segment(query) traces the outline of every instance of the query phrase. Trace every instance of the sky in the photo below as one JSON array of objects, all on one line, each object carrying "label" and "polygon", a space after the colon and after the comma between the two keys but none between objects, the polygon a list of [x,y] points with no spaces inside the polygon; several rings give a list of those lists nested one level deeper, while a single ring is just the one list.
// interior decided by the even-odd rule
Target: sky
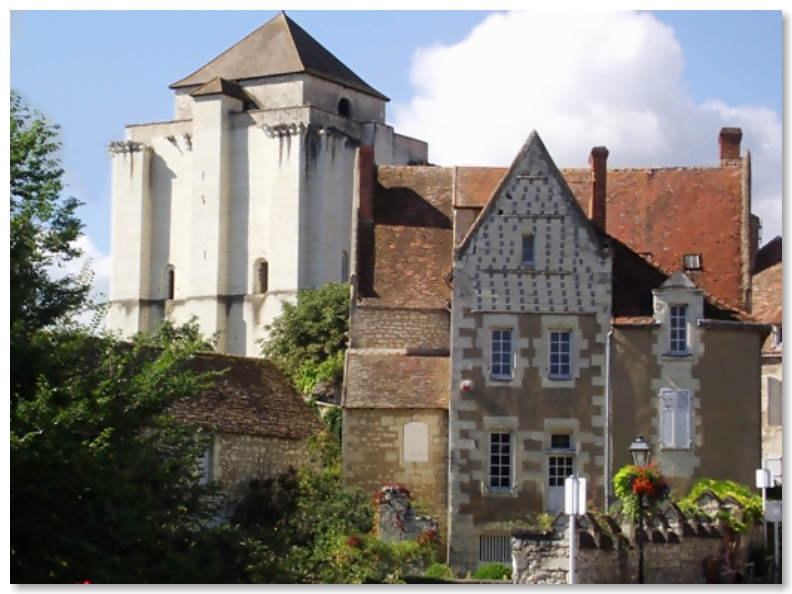
[{"label": "sky", "polygon": [[[651,166],[716,166],[718,162],[717,132],[725,125],[743,128],[742,148],[751,150],[753,171],[753,212],[762,218],[762,244],[781,234],[782,138],[782,17],[779,11],[558,12],[394,11],[287,11],[290,17],[374,88],[390,97],[386,118],[396,131],[428,141],[431,161],[441,165],[509,165],[530,131],[536,128],[558,167],[585,167],[592,145],[608,146],[610,167]],[[172,120],[173,112],[171,84],[196,70],[275,15],[277,11],[138,11],[134,12],[12,11],[10,18],[10,85],[30,105],[61,126],[62,155],[67,193],[84,203],[78,214],[86,225],[80,243],[96,273],[95,292],[100,301],[108,292],[110,229],[110,162],[106,145],[123,137],[126,124]]]}]

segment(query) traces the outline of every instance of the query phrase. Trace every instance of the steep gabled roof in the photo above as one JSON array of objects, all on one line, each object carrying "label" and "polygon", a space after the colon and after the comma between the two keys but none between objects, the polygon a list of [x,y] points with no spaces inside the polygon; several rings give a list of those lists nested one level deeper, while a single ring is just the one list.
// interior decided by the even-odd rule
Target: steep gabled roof
[{"label": "steep gabled roof", "polygon": [[217,57],[188,76],[170,85],[172,89],[204,84],[217,77],[235,81],[264,77],[305,72],[343,85],[386,101],[388,98],[367,84],[285,14],[283,11]]},{"label": "steep gabled roof", "polygon": [[[732,306],[742,303],[742,283],[740,222],[742,215],[742,167],[671,167],[612,169],[607,170],[607,207],[606,230],[609,235],[622,241],[633,251],[649,256],[653,262],[671,271],[681,267],[684,253],[701,254],[702,271],[693,273],[696,284],[711,296]],[[457,168],[454,202],[455,208],[482,208],[500,186],[509,170],[490,167]],[[560,169],[561,174],[578,202],[584,209],[592,190],[589,168]],[[757,262],[763,257],[758,253]]]},{"label": "steep gabled roof", "polygon": [[269,360],[210,353],[202,353],[195,356],[186,367],[195,372],[225,372],[215,378],[211,387],[197,396],[178,400],[171,406],[171,411],[178,420],[199,425],[213,432],[253,435],[301,440],[320,431],[322,423]]},{"label": "steep gabled roof", "polygon": [[[478,216],[459,245],[455,247],[455,257],[459,257],[466,252],[472,237],[476,232],[489,212],[493,209],[500,195],[514,178],[520,175],[529,175],[533,172],[526,171],[520,172],[525,166],[528,156],[533,153],[546,163],[548,168],[547,174],[553,177],[568,199],[570,211],[579,221],[584,231],[588,233],[596,245],[601,245],[601,237],[576,200],[566,181],[558,169],[537,132],[533,130],[520,150],[506,173],[491,193]],[[483,185],[476,190],[479,195],[483,194]],[[494,179],[497,175],[489,175],[490,180]]]}]

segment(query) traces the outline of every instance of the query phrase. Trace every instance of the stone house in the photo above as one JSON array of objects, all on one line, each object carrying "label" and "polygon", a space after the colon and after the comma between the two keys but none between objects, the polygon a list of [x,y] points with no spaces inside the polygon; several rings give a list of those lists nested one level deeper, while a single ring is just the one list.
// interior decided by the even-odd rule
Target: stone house
[{"label": "stone house", "polygon": [[[759,353],[766,329],[741,309],[751,299],[751,278],[742,277],[744,260],[753,258],[759,222],[750,214],[749,157],[739,158],[739,130],[722,130],[720,168],[608,171],[604,146],[591,150],[591,170],[558,170],[538,136],[533,132],[509,169],[460,167],[452,168],[377,167],[361,150],[358,162],[356,250],[353,254],[352,310],[344,396],[346,481],[370,488],[369,480],[400,480],[411,490],[422,481],[399,454],[413,447],[409,399],[434,390],[439,368],[418,365],[421,355],[448,356],[446,389],[447,414],[434,421],[438,432],[447,421],[448,449],[436,454],[447,457],[446,497],[448,560],[455,569],[472,570],[480,562],[509,559],[508,523],[530,513],[559,510],[563,501],[563,479],[573,472],[589,478],[589,498],[597,507],[611,501],[610,476],[629,459],[628,444],[640,433],[650,442],[653,457],[681,491],[701,475],[750,483],[760,456]],[[686,200],[688,212],[707,212],[708,206],[725,204],[729,216],[710,216],[713,240],[684,241],[700,223],[683,216],[657,225],[658,213],[672,214]],[[363,439],[378,442],[377,463],[367,466],[351,453]],[[430,455],[423,463],[426,474],[441,476],[443,460]],[[425,337],[448,330],[448,350]],[[379,426],[388,421],[388,438],[378,441]],[[397,218],[391,209],[401,201],[406,217]],[[741,435],[740,449],[733,451],[734,435]],[[396,361],[414,358],[409,368]],[[697,195],[689,185],[705,188]]]},{"label": "stone house", "polygon": [[782,309],[783,289],[782,238],[778,236],[769,242],[759,250],[754,265],[753,288],[753,315],[759,320],[771,326],[772,331],[763,344],[762,353],[762,380],[761,391],[762,413],[762,459],[764,466],[773,472],[776,485],[782,486],[782,456],[783,452],[782,427],[782,381],[783,377],[782,360]]},{"label": "stone house", "polygon": [[190,361],[189,368],[195,372],[222,372],[210,388],[195,397],[176,400],[171,409],[176,419],[199,426],[211,435],[211,441],[203,460],[205,480],[218,482],[225,493],[233,497],[240,494],[250,479],[273,477],[291,468],[298,469],[309,462],[305,440],[322,430],[323,426],[318,417],[295,391],[284,376],[267,360],[211,353],[199,353]]},{"label": "stone house", "polygon": [[257,341],[265,336],[265,326],[280,313],[282,299],[293,299],[297,290],[348,280],[354,156],[358,146],[375,146],[377,163],[425,163],[427,144],[395,133],[385,122],[386,96],[367,84],[282,12],[197,71],[173,83],[174,113],[172,121],[127,125],[123,140],[109,144],[112,166],[112,269],[107,326],[125,335],[150,330],[165,317],[179,324],[196,317],[204,336],[219,334],[218,351],[253,356],[261,353]]}]

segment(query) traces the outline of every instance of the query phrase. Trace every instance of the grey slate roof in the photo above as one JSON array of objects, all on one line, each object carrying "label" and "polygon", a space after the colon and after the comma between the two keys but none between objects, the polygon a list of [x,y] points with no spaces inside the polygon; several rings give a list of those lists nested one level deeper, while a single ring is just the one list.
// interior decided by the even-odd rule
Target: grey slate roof
[{"label": "grey slate roof", "polygon": [[170,85],[172,89],[204,84],[217,77],[235,81],[270,76],[306,72],[332,81],[387,101],[387,97],[368,85],[286,15],[282,12],[217,57],[188,76]]}]

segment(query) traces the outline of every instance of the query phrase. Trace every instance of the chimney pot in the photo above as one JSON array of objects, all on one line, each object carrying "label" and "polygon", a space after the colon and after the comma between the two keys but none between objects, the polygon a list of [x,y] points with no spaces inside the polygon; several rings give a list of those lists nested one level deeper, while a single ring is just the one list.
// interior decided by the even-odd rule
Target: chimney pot
[{"label": "chimney pot", "polygon": [[742,137],[742,132],[741,128],[735,127],[725,127],[720,130],[719,139],[720,155],[721,165],[725,161],[736,161],[740,159],[740,144]]},{"label": "chimney pot", "polygon": [[588,215],[594,225],[604,232],[606,229],[606,206],[607,184],[607,159],[609,152],[607,148],[603,146],[598,146],[592,148],[589,160],[591,171],[591,178],[592,188],[588,211]]}]

